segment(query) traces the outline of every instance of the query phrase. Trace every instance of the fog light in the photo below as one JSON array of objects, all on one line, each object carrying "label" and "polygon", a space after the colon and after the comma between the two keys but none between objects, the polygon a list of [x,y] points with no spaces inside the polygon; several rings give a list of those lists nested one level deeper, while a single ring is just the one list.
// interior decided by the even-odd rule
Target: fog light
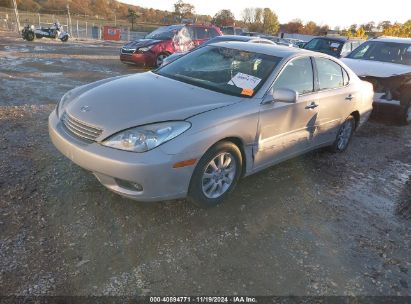
[{"label": "fog light", "polygon": [[143,190],[143,186],[138,183],[134,182],[126,181],[127,180],[118,179],[116,178],[115,180],[118,186],[119,186],[128,190],[142,192]]}]

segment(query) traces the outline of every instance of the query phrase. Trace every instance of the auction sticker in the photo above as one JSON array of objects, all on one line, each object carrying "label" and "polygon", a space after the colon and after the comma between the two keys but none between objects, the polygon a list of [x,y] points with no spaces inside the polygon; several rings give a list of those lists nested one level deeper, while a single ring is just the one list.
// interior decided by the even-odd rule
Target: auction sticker
[{"label": "auction sticker", "polygon": [[261,79],[257,77],[250,75],[238,72],[228,83],[228,84],[237,86],[238,87],[244,89],[250,89],[252,90],[260,83]]}]

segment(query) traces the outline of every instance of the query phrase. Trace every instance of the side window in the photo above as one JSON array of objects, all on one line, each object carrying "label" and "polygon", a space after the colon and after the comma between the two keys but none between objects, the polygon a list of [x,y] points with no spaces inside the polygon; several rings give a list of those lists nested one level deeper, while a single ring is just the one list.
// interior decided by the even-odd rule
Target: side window
[{"label": "side window", "polygon": [[351,42],[346,42],[343,47],[342,49],[342,53],[346,53],[351,52],[352,48],[351,46]]},{"label": "side window", "polygon": [[308,93],[313,92],[314,88],[313,74],[313,70],[311,60],[309,57],[297,59],[290,61],[281,73],[277,78],[273,86],[274,89],[284,88],[291,89],[296,91],[300,94],[304,94]]},{"label": "side window", "polygon": [[220,36],[216,29],[212,28],[209,28],[208,30],[210,38],[213,38],[217,36]]},{"label": "side window", "polygon": [[198,38],[196,38],[196,33],[194,28],[192,27],[186,27],[186,28],[188,31],[190,38],[194,40]]},{"label": "side window", "polygon": [[320,90],[332,89],[337,88],[344,86],[342,68],[340,65],[329,59],[323,58],[318,58],[318,57],[314,60],[316,61],[317,69],[318,73],[319,85]]},{"label": "side window", "polygon": [[349,76],[345,69],[344,68],[340,68],[342,69],[343,77],[343,85],[345,86],[349,84]]},{"label": "side window", "polygon": [[208,28],[199,27],[195,27],[194,30],[196,33],[196,39],[201,40],[205,39],[209,39],[210,37]]}]

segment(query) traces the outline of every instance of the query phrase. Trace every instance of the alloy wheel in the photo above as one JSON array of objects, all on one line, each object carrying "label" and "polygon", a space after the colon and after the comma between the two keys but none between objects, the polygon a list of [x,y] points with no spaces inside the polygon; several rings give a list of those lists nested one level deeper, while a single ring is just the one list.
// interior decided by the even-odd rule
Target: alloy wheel
[{"label": "alloy wheel", "polygon": [[202,178],[202,190],[204,195],[208,198],[217,198],[223,195],[230,187],[235,180],[236,172],[236,163],[232,154],[227,152],[224,152],[219,154],[215,157],[206,165]]},{"label": "alloy wheel", "polygon": [[353,124],[352,120],[346,120],[342,126],[339,132],[338,137],[337,146],[340,151],[344,150],[348,144],[352,134],[353,128]]},{"label": "alloy wheel", "polygon": [[162,54],[158,55],[158,56],[156,60],[156,66],[159,67],[161,66],[164,60],[167,56],[166,54]]}]

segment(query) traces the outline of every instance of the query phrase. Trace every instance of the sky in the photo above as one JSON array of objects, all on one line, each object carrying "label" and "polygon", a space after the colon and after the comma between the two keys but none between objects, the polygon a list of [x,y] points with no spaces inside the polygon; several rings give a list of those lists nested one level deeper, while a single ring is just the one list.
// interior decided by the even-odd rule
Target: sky
[{"label": "sky", "polygon": [[[297,0],[258,0],[254,1],[246,0],[184,0],[195,6],[197,14],[204,14],[214,16],[220,9],[229,9],[233,12],[237,19],[241,19],[241,11],[247,7],[268,7],[277,13],[280,23],[285,23],[297,18],[301,19],[305,22],[309,21],[313,21],[319,24],[327,24],[332,27],[338,26],[343,27],[347,27],[352,24],[362,24],[372,21],[378,22],[386,20],[393,22],[404,22],[411,19],[411,0],[392,0],[388,1],[372,0],[315,0],[311,1]],[[173,11],[173,4],[178,0],[119,0],[122,2],[148,8],[152,8]]]}]

